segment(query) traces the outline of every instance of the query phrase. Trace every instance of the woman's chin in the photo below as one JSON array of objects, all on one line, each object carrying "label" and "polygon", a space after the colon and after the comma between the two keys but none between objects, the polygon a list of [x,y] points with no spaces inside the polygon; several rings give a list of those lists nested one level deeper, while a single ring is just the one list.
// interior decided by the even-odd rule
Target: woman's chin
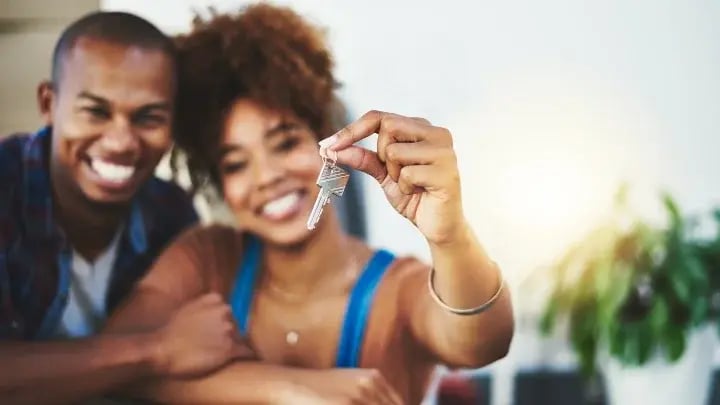
[{"label": "woman's chin", "polygon": [[302,244],[310,238],[313,233],[304,226],[302,227],[297,227],[281,229],[266,229],[260,234],[261,238],[274,245],[288,247],[296,246]]},{"label": "woman's chin", "polygon": [[314,231],[307,229],[307,218],[299,213],[282,221],[272,220],[264,220],[259,222],[255,233],[260,237],[269,243],[280,246],[291,246],[300,244],[304,242],[311,236]]}]

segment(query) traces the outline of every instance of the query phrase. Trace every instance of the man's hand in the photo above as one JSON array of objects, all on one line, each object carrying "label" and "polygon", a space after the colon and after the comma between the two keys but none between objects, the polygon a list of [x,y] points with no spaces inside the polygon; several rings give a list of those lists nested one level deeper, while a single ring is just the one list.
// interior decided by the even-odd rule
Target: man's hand
[{"label": "man's hand", "polygon": [[189,302],[180,308],[163,327],[158,330],[155,335],[158,348],[154,363],[156,368],[161,375],[183,378],[198,376],[211,372],[233,360],[242,357],[252,357],[252,351],[240,341],[230,308],[218,293],[209,293]]}]

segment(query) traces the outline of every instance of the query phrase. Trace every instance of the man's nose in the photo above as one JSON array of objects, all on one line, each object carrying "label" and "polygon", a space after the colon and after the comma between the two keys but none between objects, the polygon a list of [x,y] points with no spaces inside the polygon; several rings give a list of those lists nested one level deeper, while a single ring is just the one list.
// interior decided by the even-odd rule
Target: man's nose
[{"label": "man's nose", "polygon": [[112,153],[124,154],[129,153],[136,153],[139,148],[140,140],[126,120],[117,120],[103,134],[101,142],[105,150]]}]

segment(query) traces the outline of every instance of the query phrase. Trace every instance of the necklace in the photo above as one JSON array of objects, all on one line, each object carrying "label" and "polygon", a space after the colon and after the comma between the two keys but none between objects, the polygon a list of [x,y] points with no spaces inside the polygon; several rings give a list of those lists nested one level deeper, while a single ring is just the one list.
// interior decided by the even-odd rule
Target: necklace
[{"label": "necklace", "polygon": [[[311,329],[311,327],[317,325],[322,317],[322,313],[317,313],[313,316],[310,316],[310,319],[299,328],[295,327],[286,329],[285,336],[285,342],[290,346],[296,346],[299,342],[301,329]],[[266,284],[268,288],[276,294],[282,296],[287,300],[299,304],[303,299],[305,295],[296,293],[289,292],[269,281]],[[347,280],[357,277],[358,272],[361,270],[358,266],[358,259],[356,255],[352,255],[350,261],[351,264],[345,268],[341,277],[342,279]]]},{"label": "necklace", "polygon": [[286,343],[291,346],[294,346],[298,343],[299,339],[299,333],[291,330],[292,331],[287,332],[286,337]]}]

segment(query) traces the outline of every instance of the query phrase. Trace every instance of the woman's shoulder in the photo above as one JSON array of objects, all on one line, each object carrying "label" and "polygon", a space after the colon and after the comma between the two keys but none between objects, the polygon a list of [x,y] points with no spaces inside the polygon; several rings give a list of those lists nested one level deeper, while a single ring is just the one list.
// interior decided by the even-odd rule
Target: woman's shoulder
[{"label": "woman's shoulder", "polygon": [[385,282],[402,284],[414,279],[424,279],[429,273],[431,266],[424,262],[418,257],[411,255],[403,255],[384,250],[393,256],[393,259],[386,271],[385,277]]}]

